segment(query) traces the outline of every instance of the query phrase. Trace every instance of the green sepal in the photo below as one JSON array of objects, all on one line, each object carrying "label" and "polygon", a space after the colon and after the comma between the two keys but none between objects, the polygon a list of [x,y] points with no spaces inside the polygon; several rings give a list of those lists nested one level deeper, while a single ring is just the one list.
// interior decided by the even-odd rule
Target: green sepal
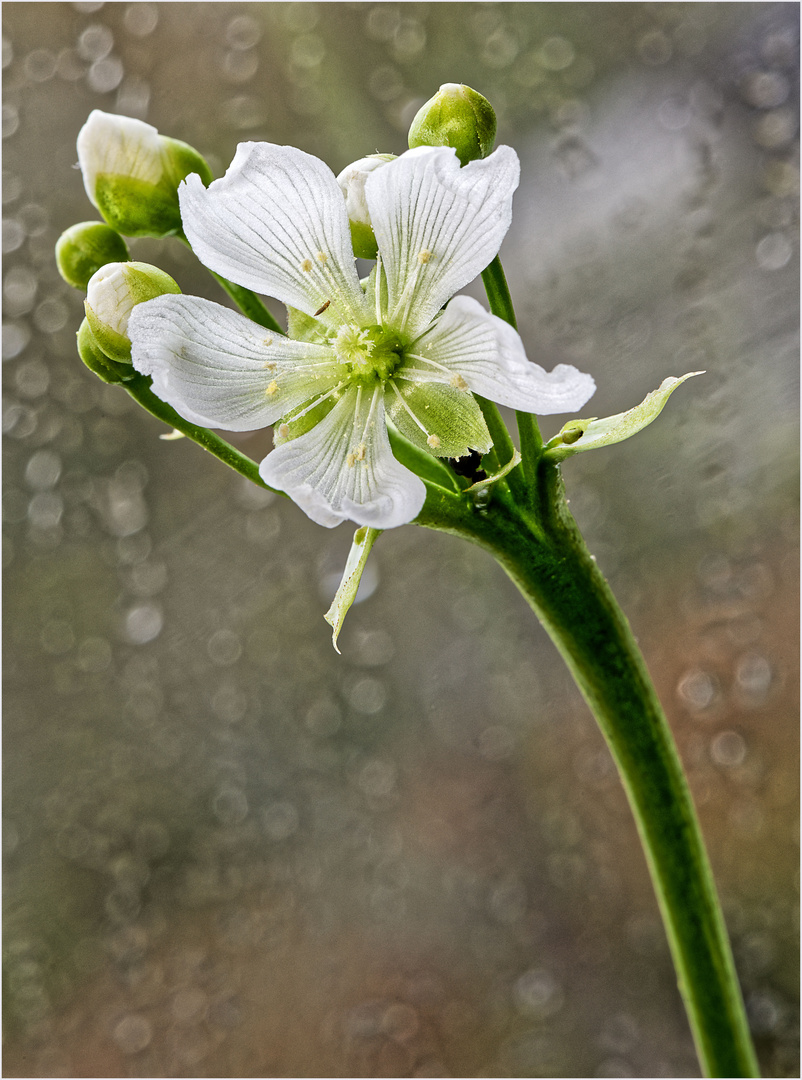
[{"label": "green sepal", "polygon": [[108,263],[130,261],[130,253],[123,237],[106,223],[93,221],[75,224],[65,231],[56,243],[55,252],[57,267],[62,278],[74,287],[84,290],[94,273]]},{"label": "green sepal", "polygon": [[378,251],[378,246],[372,227],[367,224],[350,220],[350,228],[353,250],[356,257],[371,260],[376,259]]},{"label": "green sepal", "polygon": [[425,432],[418,426],[391,387],[385,391],[385,407],[390,418],[399,431],[415,446],[437,457],[450,458],[462,457],[475,450],[485,455],[493,444],[479,405],[470,393],[439,383],[414,384],[399,378],[396,383],[406,405],[425,428]]},{"label": "green sepal", "polygon": [[381,530],[366,526],[362,526],[355,532],[352,545],[347,560],[342,579],[330,608],[323,618],[332,626],[332,643],[336,653],[341,653],[336,643],[346,615],[354,602],[368,557],[375,541],[381,534]]},{"label": "green sepal", "polygon": [[323,343],[326,339],[326,328],[315,317],[300,310],[287,305],[288,326],[287,335],[291,339],[314,343]]},{"label": "green sepal", "polygon": [[438,459],[433,457],[430,451],[424,451],[407,440],[390,422],[388,426],[388,434],[394,457],[403,465],[426,482],[435,485],[448,491],[458,493],[461,489],[453,472]]},{"label": "green sepal", "polygon": [[544,455],[548,460],[558,462],[575,454],[626,440],[651,423],[659,415],[673,391],[687,379],[705,373],[700,371],[688,373],[679,378],[673,377],[666,378],[656,390],[651,392],[639,405],[625,412],[601,419],[575,420],[569,422],[545,446]]},{"label": "green sepal", "polygon": [[112,384],[122,384],[136,378],[138,374],[131,364],[119,363],[107,357],[96,341],[87,318],[82,321],[76,336],[78,353],[84,364],[105,383]]}]

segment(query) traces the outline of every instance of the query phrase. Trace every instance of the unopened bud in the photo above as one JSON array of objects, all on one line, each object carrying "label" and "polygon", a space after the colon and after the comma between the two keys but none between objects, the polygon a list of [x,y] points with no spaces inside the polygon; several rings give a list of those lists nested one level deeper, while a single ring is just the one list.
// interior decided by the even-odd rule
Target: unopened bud
[{"label": "unopened bud", "polygon": [[337,180],[345,197],[351,232],[352,242],[355,255],[360,258],[375,259],[377,254],[377,247],[365,194],[365,185],[368,175],[375,170],[394,160],[395,155],[377,154],[362,158],[348,166],[338,175]]},{"label": "unopened bud", "polygon": [[84,318],[77,334],[77,347],[80,358],[87,367],[103,381],[110,384],[121,384],[135,377],[138,372],[129,364],[115,362],[105,355],[97,343],[88,320]]},{"label": "unopened bud", "polygon": [[62,278],[74,287],[85,290],[90,279],[99,269],[108,263],[129,261],[130,256],[127,246],[122,236],[108,225],[100,222],[84,222],[72,226],[63,233],[57,242],[55,250],[57,266]]},{"label": "unopened bud", "polygon": [[437,94],[421,107],[413,120],[409,132],[408,141],[410,149],[421,146],[449,146],[455,149],[460,162],[463,166],[470,161],[488,156],[493,148],[496,132],[496,115],[490,103],[479,93],[466,85],[449,83],[441,86]]},{"label": "unopened bud", "polygon": [[127,332],[128,322],[133,306],[166,293],[180,293],[180,289],[174,280],[163,271],[146,263],[132,262],[107,264],[99,270],[88,283],[85,305],[86,316],[97,344],[105,355],[118,362],[131,363],[131,343]]},{"label": "unopened bud", "polygon": [[163,237],[181,231],[181,220],[177,189],[181,181],[191,173],[198,173],[206,186],[213,179],[208,165],[199,153],[186,143],[160,135],[156,128],[139,120],[93,110],[80,132],[77,141],[79,162],[88,196],[111,227],[128,236],[144,236]]}]

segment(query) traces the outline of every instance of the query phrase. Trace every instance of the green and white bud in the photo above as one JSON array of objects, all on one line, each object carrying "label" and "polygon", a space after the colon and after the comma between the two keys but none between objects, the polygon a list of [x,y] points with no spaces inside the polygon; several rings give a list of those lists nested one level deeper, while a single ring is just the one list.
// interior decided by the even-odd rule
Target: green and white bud
[{"label": "green and white bud", "polygon": [[131,364],[131,343],[127,333],[128,322],[133,306],[167,293],[180,293],[180,288],[170,276],[155,266],[138,262],[120,262],[106,265],[96,272],[88,284],[85,305],[86,316],[97,344],[105,355],[115,361]]},{"label": "green and white bud", "polygon": [[437,94],[422,106],[413,120],[409,131],[408,142],[410,148],[422,146],[449,146],[455,149],[460,162],[463,166],[472,160],[487,157],[493,149],[496,132],[496,115],[490,103],[479,93],[466,85],[449,83],[441,86]]},{"label": "green and white bud", "polygon": [[104,382],[118,385],[129,381],[139,375],[130,363],[119,363],[112,360],[103,353],[96,341],[90,325],[88,319],[84,318],[77,334],[77,347],[80,358],[87,367]]},{"label": "green and white bud", "polygon": [[57,242],[55,252],[58,270],[64,280],[75,287],[85,291],[91,277],[102,267],[111,262],[124,262],[130,259],[128,248],[122,236],[103,222],[83,222],[72,226],[63,233]]},{"label": "green and white bud", "polygon": [[337,180],[345,197],[354,252],[357,257],[368,259],[376,259],[377,247],[365,194],[365,184],[369,174],[396,158],[393,154],[375,154],[362,158],[348,166],[338,175]]},{"label": "green and white bud", "polygon": [[165,237],[181,230],[181,220],[177,189],[181,181],[190,173],[198,173],[206,187],[212,181],[211,171],[202,156],[188,144],[160,135],[156,128],[139,120],[93,110],[80,132],[77,141],[79,162],[88,196],[111,227],[128,236]]}]

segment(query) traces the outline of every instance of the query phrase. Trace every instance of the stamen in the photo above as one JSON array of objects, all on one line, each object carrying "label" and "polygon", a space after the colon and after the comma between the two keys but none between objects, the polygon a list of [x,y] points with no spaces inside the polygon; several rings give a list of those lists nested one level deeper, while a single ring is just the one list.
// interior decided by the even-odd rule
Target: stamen
[{"label": "stamen", "polygon": [[469,388],[467,383],[461,375],[456,373],[451,376],[450,385],[455,388],[466,392]]},{"label": "stamen", "polygon": [[277,369],[277,363],[273,361],[268,361],[263,364],[263,368],[267,370],[272,372]]},{"label": "stamen", "polygon": [[405,354],[406,359],[411,359],[416,360],[435,368],[449,376],[449,381],[453,374],[452,370],[443,365],[436,362],[422,355],[413,353],[406,351]]},{"label": "stamen", "polygon": [[[435,436],[430,434],[422,423],[404,400],[402,395],[393,379],[389,379],[388,382],[393,389],[399,401],[402,406],[422,432],[427,436],[427,444],[433,447],[440,444],[440,440]],[[437,439],[436,443],[431,442],[432,439]]]},{"label": "stamen", "polygon": [[418,258],[418,262],[423,265],[429,263],[434,257],[433,253],[430,250],[426,249],[419,253]]},{"label": "stamen", "polygon": [[300,412],[291,417],[291,423],[301,418],[318,405],[338,391],[345,384],[341,381],[334,387],[327,392],[311,402]]},{"label": "stamen", "polygon": [[281,438],[287,438],[289,434],[289,425],[286,423],[281,423],[278,429],[278,433]]},{"label": "stamen", "polygon": [[441,444],[441,441],[437,435],[431,434],[427,439],[427,443],[431,449],[435,449],[439,448]]},{"label": "stamen", "polygon": [[272,380],[266,389],[265,394],[271,396],[273,395],[280,389],[276,380]]},{"label": "stamen", "polygon": [[271,345],[273,340],[272,336],[267,336],[267,337],[263,339],[262,344],[264,346],[269,346]]},{"label": "stamen", "polygon": [[322,251],[318,251],[316,255],[316,260],[322,264],[326,263],[328,259],[328,255]]},{"label": "stamen", "polygon": [[305,272],[311,272],[313,268],[313,262],[309,259],[305,259],[301,264],[301,269]]},{"label": "stamen", "polygon": [[376,269],[376,274],[374,286],[375,310],[375,320],[377,325],[382,325],[381,310],[381,287],[382,265],[381,254],[377,252]]}]

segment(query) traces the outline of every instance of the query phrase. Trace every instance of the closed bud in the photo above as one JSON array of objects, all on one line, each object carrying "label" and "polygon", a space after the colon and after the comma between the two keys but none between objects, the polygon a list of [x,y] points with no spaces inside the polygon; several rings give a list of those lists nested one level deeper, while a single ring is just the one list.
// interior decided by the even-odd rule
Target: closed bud
[{"label": "closed bud", "polygon": [[131,344],[127,331],[128,322],[133,306],[166,293],[180,293],[180,288],[171,277],[156,267],[141,262],[121,262],[106,265],[96,272],[88,284],[85,305],[86,316],[97,344],[105,355],[115,361],[131,364]]},{"label": "closed bud", "polygon": [[461,165],[489,155],[493,148],[496,132],[496,115],[490,103],[479,93],[466,85],[449,83],[441,86],[437,94],[421,107],[413,120],[409,132],[408,141],[410,149],[421,146],[449,146],[455,149]]},{"label": "closed bud", "polygon": [[207,186],[212,178],[208,165],[198,152],[185,143],[160,135],[156,128],[139,120],[93,110],[79,134],[77,144],[79,162],[88,196],[111,227],[127,236],[163,237],[181,231],[181,219],[177,190],[180,183],[188,174],[197,173]]},{"label": "closed bud", "polygon": [[365,184],[369,174],[394,159],[395,155],[377,154],[362,158],[348,166],[340,173],[337,179],[345,197],[351,232],[352,242],[355,255],[360,258],[373,259],[377,257],[377,247],[365,194]]},{"label": "closed bud", "polygon": [[124,262],[131,258],[123,237],[109,226],[100,222],[84,222],[75,225],[65,231],[57,241],[55,252],[58,270],[64,280],[74,287],[85,290],[90,279],[100,268],[111,262]]},{"label": "closed bud", "polygon": [[112,360],[105,355],[97,343],[88,320],[84,318],[77,334],[77,347],[80,358],[87,367],[103,381],[110,384],[121,384],[135,377],[137,373],[131,364],[119,363]]}]

